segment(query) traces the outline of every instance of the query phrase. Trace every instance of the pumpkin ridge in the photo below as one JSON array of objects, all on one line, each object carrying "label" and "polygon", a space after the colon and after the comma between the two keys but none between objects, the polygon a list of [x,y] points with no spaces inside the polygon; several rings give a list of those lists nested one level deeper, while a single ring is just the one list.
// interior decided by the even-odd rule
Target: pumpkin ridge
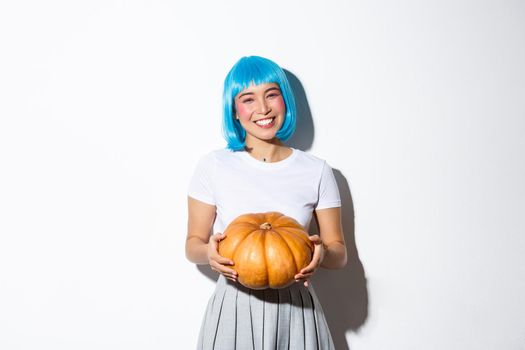
[{"label": "pumpkin ridge", "polygon": [[264,238],[262,241],[263,248],[262,251],[263,251],[264,265],[266,270],[267,276],[267,284],[269,287],[270,279],[268,273],[268,267],[266,253],[266,242],[267,236],[265,230],[261,230],[264,237]]},{"label": "pumpkin ridge", "polygon": [[[299,229],[295,227],[290,227],[293,229],[289,230],[285,227],[283,227],[286,232],[299,239],[309,246],[311,246],[310,244],[311,242],[308,237],[295,231]],[[294,228],[295,230],[293,230]]]},{"label": "pumpkin ridge", "polygon": [[287,241],[281,234],[277,232],[272,230],[272,232],[275,232],[279,238],[283,241],[287,249],[290,253],[294,261],[296,268],[297,271],[300,271],[301,267],[299,266],[298,265],[296,259],[295,260],[295,255]]},{"label": "pumpkin ridge", "polygon": [[[219,254],[224,257],[231,259],[234,257],[234,253],[238,248],[244,241],[249,236],[253,233],[256,229],[252,223],[244,222],[233,222],[225,229],[224,233],[226,233],[226,241],[230,234],[232,238],[227,242],[225,241],[223,246],[228,248],[225,252],[223,247],[222,250],[220,244],[219,248]],[[242,236],[242,238],[238,239],[239,236]]]},{"label": "pumpkin ridge", "polygon": [[251,235],[255,232],[255,231],[256,230],[252,231],[245,235],[238,243],[235,247],[235,252],[239,246],[240,247],[245,240]]},{"label": "pumpkin ridge", "polygon": [[280,212],[274,211],[270,211],[272,212],[268,212],[264,213],[265,219],[268,219],[268,217],[273,215],[277,215],[277,217],[275,217],[273,221],[276,221],[283,216],[285,215]]},{"label": "pumpkin ridge", "polygon": [[[289,235],[281,235],[281,236],[286,242],[286,243],[290,250],[293,248],[289,245],[294,245],[296,248],[302,246],[306,245],[309,249],[310,254],[309,258],[311,259],[313,256],[313,250],[309,248],[311,247],[305,240],[296,233],[286,230],[282,230],[288,234]],[[297,255],[293,254],[294,261],[298,272],[299,271],[305,266],[299,265],[302,263],[297,261]],[[287,241],[290,240],[290,243]],[[308,242],[310,242],[309,239]]]},{"label": "pumpkin ridge", "polygon": [[[295,255],[285,238],[278,232],[274,230],[270,230],[275,233],[280,239],[280,240],[284,242],[287,249],[291,254],[293,258],[294,254]],[[295,259],[294,260],[295,262]]]},{"label": "pumpkin ridge", "polygon": [[279,225],[274,227],[283,228],[291,228],[300,229],[297,226],[293,225]]},{"label": "pumpkin ridge", "polygon": [[[268,231],[274,234],[273,236],[282,243],[282,245],[286,247],[286,249],[292,258],[293,261],[295,266],[296,271],[297,271],[301,270],[297,267],[297,262],[295,258],[295,255],[285,238],[278,232],[272,229],[268,230]],[[268,284],[270,287],[270,282],[273,278],[270,278],[270,269],[268,268],[268,264],[266,264],[268,273]],[[268,252],[265,245],[264,253],[265,251],[264,257],[265,255],[265,261],[269,261],[267,256]],[[270,238],[270,234],[265,233],[265,240],[264,244],[266,245],[266,240]]]},{"label": "pumpkin ridge", "polygon": [[[246,262],[245,260],[246,256],[242,254],[242,244],[239,244],[232,257],[233,261],[239,261],[239,265],[233,267],[239,274],[239,282],[244,285],[242,281],[247,279],[253,281],[253,277],[260,277],[260,273],[256,273],[254,276],[250,275],[245,275],[238,270],[246,271]],[[250,242],[246,243],[249,238],[254,240],[262,245],[262,249],[256,249],[263,252],[261,254],[256,254],[261,258],[260,265],[264,266],[264,269],[266,269],[266,257],[264,252],[265,250],[265,236],[263,230],[255,230],[246,235],[246,236],[243,240],[243,245],[250,244]],[[268,285],[268,279],[266,274],[266,281],[261,285],[259,284],[249,288],[257,289],[261,289],[260,287],[264,285]],[[248,251],[252,252],[252,251],[248,246]],[[257,279],[259,283],[262,282]]]}]

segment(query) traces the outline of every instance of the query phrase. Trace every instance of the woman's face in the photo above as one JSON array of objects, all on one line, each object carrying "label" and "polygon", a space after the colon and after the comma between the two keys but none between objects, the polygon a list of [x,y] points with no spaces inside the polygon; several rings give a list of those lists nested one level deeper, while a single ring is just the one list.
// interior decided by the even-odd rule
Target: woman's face
[{"label": "woman's face", "polygon": [[270,140],[274,138],[277,132],[281,127],[284,121],[286,110],[285,103],[278,84],[274,83],[265,83],[258,85],[251,85],[236,96],[234,100],[235,104],[236,117],[247,133],[247,138],[250,136],[263,140]]}]

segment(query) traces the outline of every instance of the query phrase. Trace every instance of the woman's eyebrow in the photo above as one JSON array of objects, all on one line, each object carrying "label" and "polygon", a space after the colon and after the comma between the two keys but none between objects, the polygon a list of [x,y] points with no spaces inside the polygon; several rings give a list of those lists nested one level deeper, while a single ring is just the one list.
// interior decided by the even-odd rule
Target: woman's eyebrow
[{"label": "woman's eyebrow", "polygon": [[253,95],[255,93],[251,92],[247,92],[243,93],[236,98],[240,98],[246,95],[251,95],[249,94]]},{"label": "woman's eyebrow", "polygon": [[[280,89],[277,87],[271,87],[267,89],[266,89],[264,93],[266,94],[269,91],[276,90],[280,92]],[[251,92],[246,92],[241,94],[236,98],[240,98],[246,95],[252,95],[255,93]]]},{"label": "woman's eyebrow", "polygon": [[277,87],[272,87],[268,88],[265,92],[266,94],[268,91],[275,90],[276,90],[280,92],[280,89]]}]

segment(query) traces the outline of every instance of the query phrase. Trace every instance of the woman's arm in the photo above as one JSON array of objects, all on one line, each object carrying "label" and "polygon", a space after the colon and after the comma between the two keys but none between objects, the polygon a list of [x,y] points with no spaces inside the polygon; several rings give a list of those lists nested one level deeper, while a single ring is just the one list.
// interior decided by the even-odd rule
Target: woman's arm
[{"label": "woman's arm", "polygon": [[185,248],[187,259],[196,264],[209,264],[212,269],[224,275],[228,278],[235,281],[237,277],[237,273],[232,269],[224,265],[233,265],[233,261],[220,256],[218,253],[218,243],[226,236],[223,234],[217,234],[210,236],[216,213],[216,206],[207,204],[198,200],[188,197],[188,229]]},{"label": "woman's arm", "polygon": [[336,208],[331,208],[316,210],[316,216],[319,227],[320,237],[324,246],[324,258],[321,262],[321,266],[332,269],[336,269],[344,267],[347,262],[347,252],[343,232],[341,220],[341,207],[334,207]]},{"label": "woman's arm", "polygon": [[327,268],[336,269],[344,267],[347,262],[347,255],[341,220],[341,207],[315,210],[317,222],[319,226],[320,237],[315,235],[309,237],[314,244],[315,249],[311,263],[300,271],[294,278],[298,281],[304,281],[304,285],[308,287],[308,279],[311,278],[319,266]]},{"label": "woman's arm", "polygon": [[198,200],[188,197],[188,222],[186,244],[186,256],[188,260],[196,264],[208,264],[208,258],[207,254],[209,239],[216,213],[216,207],[213,205],[207,204]]}]

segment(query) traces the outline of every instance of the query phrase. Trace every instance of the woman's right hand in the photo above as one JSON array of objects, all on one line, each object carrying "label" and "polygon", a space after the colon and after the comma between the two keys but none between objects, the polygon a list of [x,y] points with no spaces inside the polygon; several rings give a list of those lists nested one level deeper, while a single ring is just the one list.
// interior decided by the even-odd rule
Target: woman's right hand
[{"label": "woman's right hand", "polygon": [[238,276],[237,272],[228,266],[233,266],[234,262],[218,254],[218,245],[220,241],[226,237],[226,235],[222,233],[216,233],[210,237],[208,245],[207,255],[209,264],[212,270],[216,271],[223,275],[231,281],[236,282]]}]

